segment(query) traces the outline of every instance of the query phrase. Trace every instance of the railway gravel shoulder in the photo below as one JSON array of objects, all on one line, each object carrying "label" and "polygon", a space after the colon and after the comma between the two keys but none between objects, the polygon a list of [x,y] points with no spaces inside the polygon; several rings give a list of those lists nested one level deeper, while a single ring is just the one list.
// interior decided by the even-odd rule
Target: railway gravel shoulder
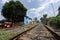
[{"label": "railway gravel shoulder", "polygon": [[20,36],[15,39],[11,39],[14,40],[55,40],[54,36],[42,25],[40,23],[38,26],[33,29],[32,28],[29,32],[28,30],[27,32],[20,35],[18,35]]},{"label": "railway gravel shoulder", "polygon": [[31,25],[33,26],[29,28],[23,28],[23,32],[21,29],[21,32],[18,34],[10,38],[9,40],[13,40],[13,39],[18,37],[20,35],[32,29],[38,25],[38,24],[33,25],[35,26]]},{"label": "railway gravel shoulder", "polygon": [[55,30],[50,27],[46,25],[44,25],[48,30],[49,31],[50,31],[52,35],[57,39],[55,40],[60,40],[60,34],[59,34],[54,31]]}]

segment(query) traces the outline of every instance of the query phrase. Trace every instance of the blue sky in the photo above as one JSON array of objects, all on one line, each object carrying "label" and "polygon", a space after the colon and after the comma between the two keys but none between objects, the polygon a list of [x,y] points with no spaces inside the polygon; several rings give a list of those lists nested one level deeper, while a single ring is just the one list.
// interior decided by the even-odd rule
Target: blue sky
[{"label": "blue sky", "polygon": [[[22,3],[23,3],[24,6],[28,9],[26,13],[28,14],[26,15],[32,18],[38,17],[36,18],[40,19],[43,15],[44,14],[48,14],[48,17],[56,16],[58,13],[58,7],[60,7],[60,0],[18,0]],[[1,12],[2,6],[3,6],[5,2],[9,2],[9,0],[0,0],[0,20],[5,18],[3,16],[2,18]],[[54,8],[55,15],[53,12],[53,9]],[[53,8],[52,9],[52,7],[53,5]],[[52,4],[52,5],[51,5],[51,4]]]}]

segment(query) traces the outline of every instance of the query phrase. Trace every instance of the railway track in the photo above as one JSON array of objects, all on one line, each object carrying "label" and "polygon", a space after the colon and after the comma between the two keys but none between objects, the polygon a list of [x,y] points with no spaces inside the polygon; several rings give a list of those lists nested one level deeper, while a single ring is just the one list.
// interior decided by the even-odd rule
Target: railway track
[{"label": "railway track", "polygon": [[59,35],[49,28],[45,25],[44,25],[48,30],[49,31],[50,31],[52,35],[57,39],[55,40],[60,40],[60,35]]},{"label": "railway track", "polygon": [[48,28],[44,25],[43,27],[41,23],[40,25],[37,26],[37,25],[21,33],[14,37],[8,40],[60,40],[59,36],[60,38],[60,36],[53,32]]},{"label": "railway track", "polygon": [[8,40],[18,40],[18,38],[22,36],[28,32],[29,31],[35,28],[37,25],[35,25],[35,26],[19,34]]}]

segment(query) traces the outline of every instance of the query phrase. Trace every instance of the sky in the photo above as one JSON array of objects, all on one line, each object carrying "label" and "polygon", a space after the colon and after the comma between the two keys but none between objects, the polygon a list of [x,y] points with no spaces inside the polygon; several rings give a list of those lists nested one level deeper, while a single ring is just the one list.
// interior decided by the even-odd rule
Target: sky
[{"label": "sky", "polygon": [[[49,15],[47,16],[49,17],[56,16],[58,13],[58,9],[60,6],[60,0],[17,0],[20,1],[27,9],[27,13],[26,11],[27,15],[28,16],[33,19],[36,17],[39,19],[45,14]],[[5,18],[1,15],[1,10],[3,6],[6,2],[9,2],[9,0],[0,0],[0,20]]]}]

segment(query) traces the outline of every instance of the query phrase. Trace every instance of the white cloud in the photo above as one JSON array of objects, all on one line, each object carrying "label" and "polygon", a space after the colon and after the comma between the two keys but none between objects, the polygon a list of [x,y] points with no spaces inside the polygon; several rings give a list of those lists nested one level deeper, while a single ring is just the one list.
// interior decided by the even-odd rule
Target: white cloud
[{"label": "white cloud", "polygon": [[33,0],[28,0],[29,3],[33,2],[31,1]]},{"label": "white cloud", "polygon": [[26,2],[30,3],[34,1],[37,1],[35,0],[29,0]]},{"label": "white cloud", "polygon": [[3,4],[7,2],[9,2],[9,0],[2,0],[2,2]]},{"label": "white cloud", "polygon": [[[35,8],[31,8],[33,9],[28,10],[27,15],[28,16],[32,18],[31,14],[32,16],[33,14],[33,18],[36,17],[40,16],[39,12],[38,14]],[[30,14],[29,15],[29,13],[30,13]]]},{"label": "white cloud", "polygon": [[[39,17],[40,15],[40,13],[38,12],[40,12],[45,9],[45,8],[48,4],[49,3],[45,3],[43,4],[37,8],[33,8],[28,10],[27,14],[29,14],[28,12],[35,14],[34,17]],[[30,15],[28,15],[28,16],[29,16]]]},{"label": "white cloud", "polygon": [[[35,14],[35,16],[40,16],[40,12],[47,8],[51,3],[56,3],[60,1],[60,0],[46,0],[40,5],[38,6],[40,7],[29,9],[27,13],[28,14],[29,12]],[[41,0],[39,0],[39,1],[40,1]],[[29,16],[30,15],[28,15],[28,16]]]},{"label": "white cloud", "polygon": [[50,0],[50,3],[57,3],[59,1],[60,1],[60,0],[54,0]]}]

